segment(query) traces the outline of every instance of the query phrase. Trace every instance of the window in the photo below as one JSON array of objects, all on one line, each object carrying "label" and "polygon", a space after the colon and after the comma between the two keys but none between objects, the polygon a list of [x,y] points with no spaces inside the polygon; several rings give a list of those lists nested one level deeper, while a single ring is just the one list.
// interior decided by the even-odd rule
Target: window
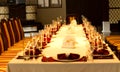
[{"label": "window", "polygon": [[62,0],[38,0],[38,7],[43,8],[58,8],[62,7]]}]

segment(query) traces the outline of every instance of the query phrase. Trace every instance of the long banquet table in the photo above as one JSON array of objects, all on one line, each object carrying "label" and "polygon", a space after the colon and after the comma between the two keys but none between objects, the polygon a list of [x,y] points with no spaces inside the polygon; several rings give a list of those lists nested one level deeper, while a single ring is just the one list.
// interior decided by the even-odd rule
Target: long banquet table
[{"label": "long banquet table", "polygon": [[[86,62],[82,61],[82,62],[77,61],[69,62],[43,62],[41,61],[42,57],[40,57],[37,59],[26,60],[22,59],[16,59],[17,56],[23,54],[22,52],[19,52],[16,57],[11,60],[8,65],[7,71],[10,72],[120,72],[120,63],[118,59],[111,50],[109,47],[110,54],[111,52],[113,55],[113,59],[92,59],[91,61],[91,59]],[[54,48],[58,47],[59,49],[62,45],[63,41],[64,38],[62,37],[68,36],[69,32],[66,35],[66,28],[69,29],[68,27],[70,26],[63,26],[60,30],[56,36],[53,36],[52,41],[52,43],[48,44],[50,48],[51,47],[52,47],[54,51]],[[79,43],[80,45],[79,41],[82,39],[84,39],[83,41],[86,41],[86,43],[89,42],[83,38],[85,37],[85,34],[84,33],[81,25],[78,25],[77,28],[74,29],[79,31],[80,32],[76,35],[79,36],[80,36],[80,38],[78,37],[75,38],[78,40],[78,45]],[[57,52],[49,51],[48,55],[51,56],[55,56],[54,54]],[[83,42],[81,42],[81,43],[80,47],[84,46]],[[87,47],[89,48],[89,43]],[[62,32],[62,34],[58,34],[60,33]],[[74,31],[73,34],[71,35],[74,35]],[[43,51],[44,53],[44,50]],[[46,55],[46,52],[45,53]]]}]

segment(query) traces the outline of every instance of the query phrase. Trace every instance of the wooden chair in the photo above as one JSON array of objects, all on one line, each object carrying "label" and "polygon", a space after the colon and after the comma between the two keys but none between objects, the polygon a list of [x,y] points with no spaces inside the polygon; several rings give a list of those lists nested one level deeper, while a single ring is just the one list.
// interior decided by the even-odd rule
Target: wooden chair
[{"label": "wooden chair", "polygon": [[3,52],[4,54],[4,44],[1,34],[1,28],[0,30],[0,72],[6,72],[8,62],[14,57],[9,57],[11,56],[7,57],[1,55]]},{"label": "wooden chair", "polygon": [[1,54],[4,50],[4,45],[3,40],[1,34],[1,29],[0,32],[0,56]]},{"label": "wooden chair", "polygon": [[9,33],[11,41],[11,45],[12,47],[15,43],[15,36],[12,25],[11,21],[8,19],[7,24],[7,26]]},{"label": "wooden chair", "polygon": [[13,34],[12,33],[13,37],[14,38],[12,38],[14,42],[14,46],[13,46],[9,48],[10,52],[12,50],[18,51],[23,50],[23,46],[25,46],[23,44],[28,40],[30,39],[28,38],[24,38],[24,34],[23,30],[20,19],[18,18],[11,18],[9,19],[8,20],[8,24]]},{"label": "wooden chair", "polygon": [[13,58],[16,56],[19,51],[23,50],[23,44],[24,40],[21,39],[24,39],[24,34],[22,30],[22,26],[20,24],[19,25],[17,20],[13,21],[15,20],[9,20],[7,21],[3,19],[0,24],[0,72],[3,71],[1,72],[6,72],[8,62]]},{"label": "wooden chair", "polygon": [[1,30],[1,35],[4,41],[3,40],[4,44],[4,50],[7,50],[11,45],[11,41],[10,36],[8,31],[7,24],[6,20],[3,19],[3,21],[2,19],[0,24]]},{"label": "wooden chair", "polygon": [[11,21],[12,26],[15,37],[15,43],[19,41],[20,41],[20,32],[18,27],[13,18],[10,18],[9,21]]},{"label": "wooden chair", "polygon": [[24,37],[24,33],[23,29],[20,18],[16,17],[15,20],[14,20],[19,29],[21,38],[21,41]]},{"label": "wooden chair", "polygon": [[[14,34],[12,28],[9,27],[12,25],[8,24],[7,25],[7,21],[3,19],[1,22],[0,26],[1,28],[0,27],[1,31],[1,35],[0,33],[1,37],[0,35],[1,39],[0,38],[1,43],[1,49],[2,47],[1,51],[2,55],[7,54],[5,55],[10,55],[14,54],[14,55],[19,51],[21,50],[16,48],[17,50],[12,51],[14,50],[9,50],[8,52],[9,47],[10,49],[11,47],[14,43]],[[13,36],[12,34],[13,32]],[[13,43],[12,44],[12,42],[13,42]],[[14,48],[15,48],[15,47],[14,46]],[[4,51],[4,52],[3,53],[3,51]],[[6,52],[7,52],[7,53],[6,54]]]}]

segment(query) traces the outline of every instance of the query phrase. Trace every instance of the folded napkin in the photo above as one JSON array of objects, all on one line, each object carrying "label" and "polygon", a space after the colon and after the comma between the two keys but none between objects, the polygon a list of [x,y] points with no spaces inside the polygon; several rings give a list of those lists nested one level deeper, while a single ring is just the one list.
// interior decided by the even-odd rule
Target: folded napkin
[{"label": "folded napkin", "polygon": [[42,58],[42,62],[56,62],[58,60],[56,60],[52,57],[47,57],[43,56]]},{"label": "folded napkin", "polygon": [[111,54],[109,55],[93,55],[93,59],[113,59],[113,55]]},{"label": "folded napkin", "polygon": [[62,60],[57,60],[52,57],[47,57],[43,56],[42,58],[42,62],[65,62],[63,61],[68,62],[86,62],[87,61],[87,57],[85,56],[82,57],[82,58],[71,60],[72,59],[68,60],[70,59]]},{"label": "folded napkin", "polygon": [[[17,56],[16,60],[17,59],[26,59],[24,60],[29,59],[27,60],[32,59],[33,59],[33,56],[31,56],[27,58],[24,56]],[[35,56],[34,58],[36,59],[40,57],[41,56]]]},{"label": "folded napkin", "polygon": [[24,59],[24,56],[17,56],[17,59]]}]

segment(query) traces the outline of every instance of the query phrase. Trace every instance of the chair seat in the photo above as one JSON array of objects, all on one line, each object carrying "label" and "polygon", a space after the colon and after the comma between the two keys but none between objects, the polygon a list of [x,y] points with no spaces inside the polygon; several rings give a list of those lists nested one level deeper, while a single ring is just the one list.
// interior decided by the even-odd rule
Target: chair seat
[{"label": "chair seat", "polygon": [[7,65],[9,63],[0,63],[0,65]]},{"label": "chair seat", "polygon": [[8,49],[9,50],[15,50],[15,51],[19,50],[20,51],[25,49],[23,47],[19,48],[17,47],[13,47]]},{"label": "chair seat", "polygon": [[16,57],[13,55],[0,55],[0,57]]},{"label": "chair seat", "polygon": [[2,59],[4,60],[0,60],[0,63],[8,63],[10,60],[5,59],[7,60]]},{"label": "chair seat", "polygon": [[6,57],[0,56],[0,60],[5,59],[12,59],[12,57]]},{"label": "chair seat", "polygon": [[0,55],[5,56],[3,55],[12,56],[16,56],[18,54],[16,53],[3,53]]},{"label": "chair seat", "polygon": [[6,72],[6,68],[0,68],[0,72]]},{"label": "chair seat", "polygon": [[19,50],[9,50],[7,51],[3,52],[5,53],[17,53],[21,51]]}]

